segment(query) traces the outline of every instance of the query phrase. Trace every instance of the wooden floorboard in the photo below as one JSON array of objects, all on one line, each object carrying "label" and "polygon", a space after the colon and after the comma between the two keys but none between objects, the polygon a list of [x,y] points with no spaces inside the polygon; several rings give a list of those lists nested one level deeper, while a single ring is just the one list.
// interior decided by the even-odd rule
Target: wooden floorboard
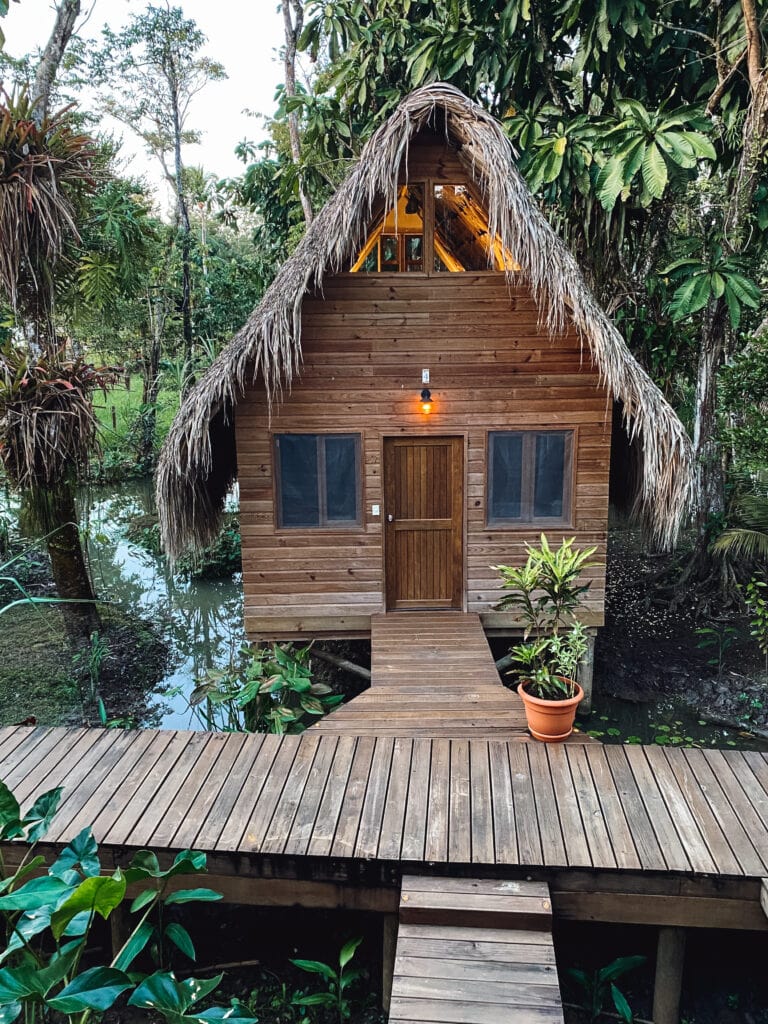
[{"label": "wooden floorboard", "polygon": [[99,842],[111,847],[174,849],[197,848],[210,852],[339,858],[354,861],[384,860],[406,864],[504,865],[510,867],[695,873],[715,876],[760,878],[768,876],[768,760],[751,752],[519,743],[514,737],[486,739],[334,735],[308,731],[300,736],[251,735],[20,727],[0,730],[0,777],[21,795],[24,810],[44,791],[61,785],[62,803],[49,832],[51,842],[65,843],[90,824]]},{"label": "wooden floorboard", "polygon": [[445,878],[404,876],[402,885],[389,1022],[442,1022],[446,1024],[523,1024],[533,1021],[562,1024],[563,1016],[551,930],[552,906],[547,885],[534,881],[508,882],[492,879]]}]

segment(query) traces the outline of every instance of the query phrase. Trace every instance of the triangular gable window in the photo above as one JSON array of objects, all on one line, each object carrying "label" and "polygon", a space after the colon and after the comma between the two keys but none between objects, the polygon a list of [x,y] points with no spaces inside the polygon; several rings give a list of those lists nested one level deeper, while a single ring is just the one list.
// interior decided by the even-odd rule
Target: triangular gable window
[{"label": "triangular gable window", "polygon": [[364,244],[358,252],[351,268],[352,272],[379,273],[420,272],[431,269],[434,273],[520,270],[519,265],[496,237],[490,242],[488,216],[473,189],[465,183],[451,184],[425,182],[405,184],[399,188],[397,206],[381,212],[374,220]]}]

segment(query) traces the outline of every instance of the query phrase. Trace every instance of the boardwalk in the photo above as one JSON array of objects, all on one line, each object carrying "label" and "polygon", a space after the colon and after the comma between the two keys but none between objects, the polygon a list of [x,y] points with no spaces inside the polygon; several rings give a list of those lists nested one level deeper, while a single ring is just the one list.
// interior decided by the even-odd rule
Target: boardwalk
[{"label": "boardwalk", "polygon": [[390,1024],[417,1024],[422,1021],[449,1024],[562,1024],[563,1018],[551,929],[552,913],[548,887],[543,883],[407,876],[403,878],[391,1003]]},{"label": "boardwalk", "polygon": [[314,726],[313,731],[342,735],[430,737],[450,739],[527,737],[525,714],[520,700],[501,683],[478,615],[455,613],[429,613],[407,612],[373,616],[371,622],[371,688]]},{"label": "boardwalk", "polygon": [[65,793],[48,838],[53,842],[65,842],[91,824],[99,841],[113,847],[185,848],[276,856],[336,858],[393,862],[667,872],[758,878],[768,875],[768,755],[751,752],[664,749],[660,747],[526,744],[513,741],[308,734],[289,736],[16,727],[0,730],[0,774],[25,806],[44,790],[61,785]]}]

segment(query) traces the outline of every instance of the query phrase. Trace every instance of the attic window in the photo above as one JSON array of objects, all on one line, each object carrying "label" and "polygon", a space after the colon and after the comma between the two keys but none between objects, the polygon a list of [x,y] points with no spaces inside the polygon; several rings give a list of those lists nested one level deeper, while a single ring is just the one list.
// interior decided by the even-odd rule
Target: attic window
[{"label": "attic window", "polygon": [[361,507],[360,434],[275,434],[276,518],[279,528],[348,528],[360,525]]},{"label": "attic window", "polygon": [[436,272],[471,272],[508,269],[518,271],[520,267],[497,238],[491,240],[488,215],[474,188],[466,183],[436,184],[410,183],[399,188],[397,207],[381,214],[372,227],[351,268],[353,272],[378,273],[422,272],[427,269]]},{"label": "attic window", "polygon": [[488,433],[488,448],[487,522],[489,526],[513,526],[525,524],[568,524],[571,519],[571,492],[573,431],[500,431]]}]

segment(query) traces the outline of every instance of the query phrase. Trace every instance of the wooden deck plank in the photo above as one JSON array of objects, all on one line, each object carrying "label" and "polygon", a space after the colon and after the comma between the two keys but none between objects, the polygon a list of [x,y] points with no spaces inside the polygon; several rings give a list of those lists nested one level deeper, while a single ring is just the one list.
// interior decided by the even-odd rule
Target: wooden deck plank
[{"label": "wooden deck plank", "polygon": [[[97,740],[92,730],[83,728],[73,729],[66,737],[60,728],[33,728],[18,751],[18,760],[8,767],[3,776],[3,781],[13,791],[20,803],[27,799],[29,793],[34,790],[37,778],[53,779],[54,768],[66,758],[68,750],[75,747],[83,738],[88,746]],[[51,788],[56,783],[52,783],[46,788]]]},{"label": "wooden deck plank", "polygon": [[515,809],[510,772],[508,747],[506,743],[492,741],[488,743],[492,796],[492,811],[494,826],[494,851],[496,863],[517,863],[519,859],[515,819]]},{"label": "wooden deck plank", "polygon": [[427,812],[427,825],[424,854],[424,860],[446,862],[448,855],[449,804],[450,782],[450,741],[442,738],[432,740],[432,755],[429,782],[429,794]]},{"label": "wooden deck plank", "polygon": [[740,787],[745,794],[755,814],[759,817],[763,829],[768,831],[768,792],[761,787],[745,758],[740,751],[731,752],[731,756],[726,758],[721,751],[707,751],[708,755],[716,770],[722,770],[721,765],[727,765],[734,775]]},{"label": "wooden deck plank", "polygon": [[258,759],[266,737],[262,735],[247,734],[243,739],[237,750],[235,760],[214,800],[207,801],[195,836],[191,845],[206,850],[214,849],[233,810],[237,805],[250,773],[258,766],[260,775],[256,777],[254,785],[258,785],[271,765],[274,754],[274,747],[271,743],[263,760]]},{"label": "wooden deck plank", "polygon": [[266,835],[270,822],[288,782],[300,743],[297,737],[280,736],[267,734],[255,761],[216,843],[216,850],[239,851],[259,851]]},{"label": "wooden deck plank", "polygon": [[693,868],[671,816],[667,803],[661,793],[643,747],[634,745],[626,745],[623,749],[632,775],[643,802],[647,817],[650,822],[660,850],[668,870],[689,871]]},{"label": "wooden deck plank", "polygon": [[584,753],[589,764],[606,827],[618,868],[632,870],[640,868],[640,862],[634,843],[606,757],[603,746],[585,746]]},{"label": "wooden deck plank", "polygon": [[452,863],[471,863],[472,849],[469,744],[467,740],[451,740],[450,747],[449,814],[448,841],[448,860]]},{"label": "wooden deck plank", "polygon": [[513,797],[515,805],[515,816],[519,862],[523,864],[539,864],[544,860],[538,825],[535,796],[527,750],[527,746],[509,744],[508,749]]},{"label": "wooden deck plank", "polygon": [[[247,734],[226,734],[224,743],[204,783],[193,796],[186,812],[177,826],[169,845],[179,849],[193,848],[203,844],[197,842],[198,838],[205,839],[202,828],[211,821],[211,817],[218,811],[222,802],[220,798],[222,791],[230,782],[237,760],[244,748],[253,749],[254,739]],[[257,737],[256,744],[260,744],[261,740]],[[238,780],[233,777],[233,785]]]},{"label": "wooden deck plank", "polygon": [[366,860],[375,858],[379,846],[386,799],[393,762],[394,739],[390,737],[380,737],[376,739],[369,780],[360,816],[359,828],[354,851],[354,857]]},{"label": "wooden deck plank", "polygon": [[469,749],[470,761],[471,829],[471,854],[473,863],[494,864],[495,860],[493,805],[489,759],[489,747],[487,743],[471,744]]},{"label": "wooden deck plank", "polygon": [[363,806],[369,779],[375,746],[375,739],[368,737],[359,737],[344,795],[330,852],[332,856],[347,857],[353,856]]},{"label": "wooden deck plank", "polygon": [[579,804],[586,837],[593,863],[611,867],[617,866],[612,846],[590,768],[584,748],[574,746],[566,750],[575,790]]},{"label": "wooden deck plank", "polygon": [[641,755],[646,759],[666,809],[667,816],[672,823],[694,870],[706,873],[717,873],[717,868],[686,799],[668,762],[664,757],[662,747],[650,746],[646,748],[637,748]]},{"label": "wooden deck plank", "polygon": [[626,811],[626,819],[642,869],[647,870],[662,871],[666,870],[666,864],[636,782],[627,760],[624,747],[620,745],[605,745],[604,751],[607,762],[611,771],[621,805]]},{"label": "wooden deck plank", "polygon": [[378,859],[396,860],[400,858],[404,833],[412,762],[413,742],[411,738],[398,737],[394,741],[393,752],[384,812],[381,828],[377,853]]},{"label": "wooden deck plank", "polygon": [[568,866],[568,861],[563,838],[558,805],[554,792],[549,761],[547,755],[546,744],[534,743],[526,748],[531,769],[532,778],[536,778],[535,787],[536,811],[538,820],[543,859],[547,865],[558,866]]},{"label": "wooden deck plank", "polygon": [[311,856],[328,856],[330,853],[350,773],[357,744],[356,738],[347,735],[339,737],[332,765],[309,843],[307,853]]},{"label": "wooden deck plank", "polygon": [[432,742],[428,739],[421,738],[413,740],[413,747],[401,855],[403,861],[423,861],[426,842],[429,802],[428,798],[431,770]]},{"label": "wooden deck plank", "polygon": [[550,774],[558,806],[558,813],[563,835],[568,866],[576,867],[591,867],[593,863],[585,832],[585,827],[582,817],[565,746],[561,744],[547,744],[546,751]]},{"label": "wooden deck plank", "polygon": [[290,780],[286,774],[287,782],[277,807],[270,822],[265,836],[259,847],[261,852],[266,854],[283,852],[287,838],[290,834],[306,786],[311,774],[313,764],[322,742],[326,742],[331,748],[335,745],[332,738],[303,734],[290,771]]},{"label": "wooden deck plank", "polygon": [[[90,730],[91,735],[81,737],[66,753],[51,770],[47,769],[48,759],[34,770],[33,774],[16,785],[14,789],[17,798],[22,805],[42,791],[38,781],[45,777],[46,781],[45,790],[60,785],[63,789],[58,821],[53,825],[58,836],[72,838],[65,827],[60,826],[59,822],[66,822],[70,802],[78,808],[84,794],[89,794],[96,785],[98,775],[96,768],[98,762],[116,740],[111,730]],[[66,740],[61,746],[66,747]]]},{"label": "wooden deck plank", "polygon": [[287,837],[283,851],[286,855],[306,856],[308,847],[328,780],[335,755],[338,741],[336,737],[326,736],[320,745],[311,767],[290,832]]}]

